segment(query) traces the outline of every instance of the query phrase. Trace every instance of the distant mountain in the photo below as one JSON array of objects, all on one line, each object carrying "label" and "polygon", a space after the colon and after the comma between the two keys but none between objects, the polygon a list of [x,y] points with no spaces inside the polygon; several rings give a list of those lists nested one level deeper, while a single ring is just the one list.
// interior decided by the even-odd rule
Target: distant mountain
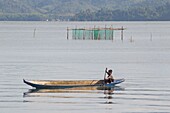
[{"label": "distant mountain", "polygon": [[0,20],[3,21],[43,21],[48,19],[49,20],[63,20],[84,21],[82,20],[91,21],[89,20],[98,21],[102,21],[109,20],[107,21],[120,20],[170,20],[169,16],[170,12],[170,0],[0,0]]}]

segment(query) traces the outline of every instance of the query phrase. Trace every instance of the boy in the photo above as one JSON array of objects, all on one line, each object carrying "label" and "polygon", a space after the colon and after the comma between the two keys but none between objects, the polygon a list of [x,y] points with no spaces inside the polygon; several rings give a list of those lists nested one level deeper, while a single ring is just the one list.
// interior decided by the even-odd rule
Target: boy
[{"label": "boy", "polygon": [[109,69],[107,73],[107,67],[105,71],[106,72],[108,76],[105,78],[105,82],[108,83],[110,83],[114,81],[114,79],[112,75],[112,70],[110,68],[110,71]]}]

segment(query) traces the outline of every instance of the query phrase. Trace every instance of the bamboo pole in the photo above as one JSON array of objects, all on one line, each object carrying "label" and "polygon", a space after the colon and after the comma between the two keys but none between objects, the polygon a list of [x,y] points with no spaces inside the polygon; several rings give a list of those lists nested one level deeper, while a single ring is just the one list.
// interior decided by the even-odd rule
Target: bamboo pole
[{"label": "bamboo pole", "polygon": [[84,31],[86,30],[83,30],[83,40],[85,40],[86,39]]},{"label": "bamboo pole", "polygon": [[67,26],[67,41],[69,38],[69,28]]},{"label": "bamboo pole", "polygon": [[106,39],[106,24],[105,26],[105,41]]},{"label": "bamboo pole", "polygon": [[93,40],[94,34],[94,33],[91,29],[91,36]]},{"label": "bamboo pole", "polygon": [[122,25],[121,34],[121,39],[123,42],[123,30],[124,30]]},{"label": "bamboo pole", "polygon": [[33,36],[35,39],[36,28],[34,30]]},{"label": "bamboo pole", "polygon": [[77,27],[76,25],[75,32],[75,41],[77,37],[76,38],[77,32]]},{"label": "bamboo pole", "polygon": [[[113,42],[114,38],[113,32],[114,30],[112,30],[112,40]],[[113,29],[113,25],[110,27]]]},{"label": "bamboo pole", "polygon": [[152,33],[150,33],[150,41],[152,41]]}]

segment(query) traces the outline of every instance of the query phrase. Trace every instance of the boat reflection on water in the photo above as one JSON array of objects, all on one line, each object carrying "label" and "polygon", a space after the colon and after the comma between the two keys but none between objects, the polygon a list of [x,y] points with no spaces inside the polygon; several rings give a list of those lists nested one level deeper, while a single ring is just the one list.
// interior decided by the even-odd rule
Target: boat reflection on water
[{"label": "boat reflection on water", "polygon": [[38,96],[43,96],[43,94],[50,93],[103,93],[103,91],[105,95],[111,95],[113,94],[113,90],[114,91],[124,90],[125,89],[120,87],[120,86],[116,86],[111,88],[103,87],[84,87],[68,88],[52,89],[30,89],[26,92],[23,93],[23,97]]},{"label": "boat reflection on water", "polygon": [[36,94],[51,93],[94,93],[91,91],[97,90],[97,87],[76,87],[74,88],[64,88],[50,89],[29,89],[29,91],[24,93],[24,97],[27,96],[31,96],[32,94],[36,95]]},{"label": "boat reflection on water", "polygon": [[[111,88],[101,87],[78,87],[74,88],[54,89],[29,89],[27,92],[23,93],[24,101],[25,102],[36,102],[55,103],[53,102],[60,104],[85,104],[89,103],[110,104],[114,104],[116,103],[114,99],[114,94],[120,94],[116,92],[123,91],[125,89],[119,86],[115,86]],[[91,100],[92,98],[96,100],[98,101]],[[57,101],[55,100],[58,99]],[[35,99],[36,98],[38,99]]]},{"label": "boat reflection on water", "polygon": [[108,100],[104,103],[106,104],[115,104],[111,101],[113,100],[113,96],[115,89],[114,88],[110,88],[112,89],[104,90],[104,93],[105,97],[104,98]]}]

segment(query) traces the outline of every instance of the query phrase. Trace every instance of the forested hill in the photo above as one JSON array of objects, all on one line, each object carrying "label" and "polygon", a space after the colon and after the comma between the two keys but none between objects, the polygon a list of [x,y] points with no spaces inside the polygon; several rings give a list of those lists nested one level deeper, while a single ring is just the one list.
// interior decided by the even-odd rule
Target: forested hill
[{"label": "forested hill", "polygon": [[55,20],[62,20],[83,21],[109,21],[130,20],[170,20],[170,0],[0,0],[0,21],[34,21]]}]

